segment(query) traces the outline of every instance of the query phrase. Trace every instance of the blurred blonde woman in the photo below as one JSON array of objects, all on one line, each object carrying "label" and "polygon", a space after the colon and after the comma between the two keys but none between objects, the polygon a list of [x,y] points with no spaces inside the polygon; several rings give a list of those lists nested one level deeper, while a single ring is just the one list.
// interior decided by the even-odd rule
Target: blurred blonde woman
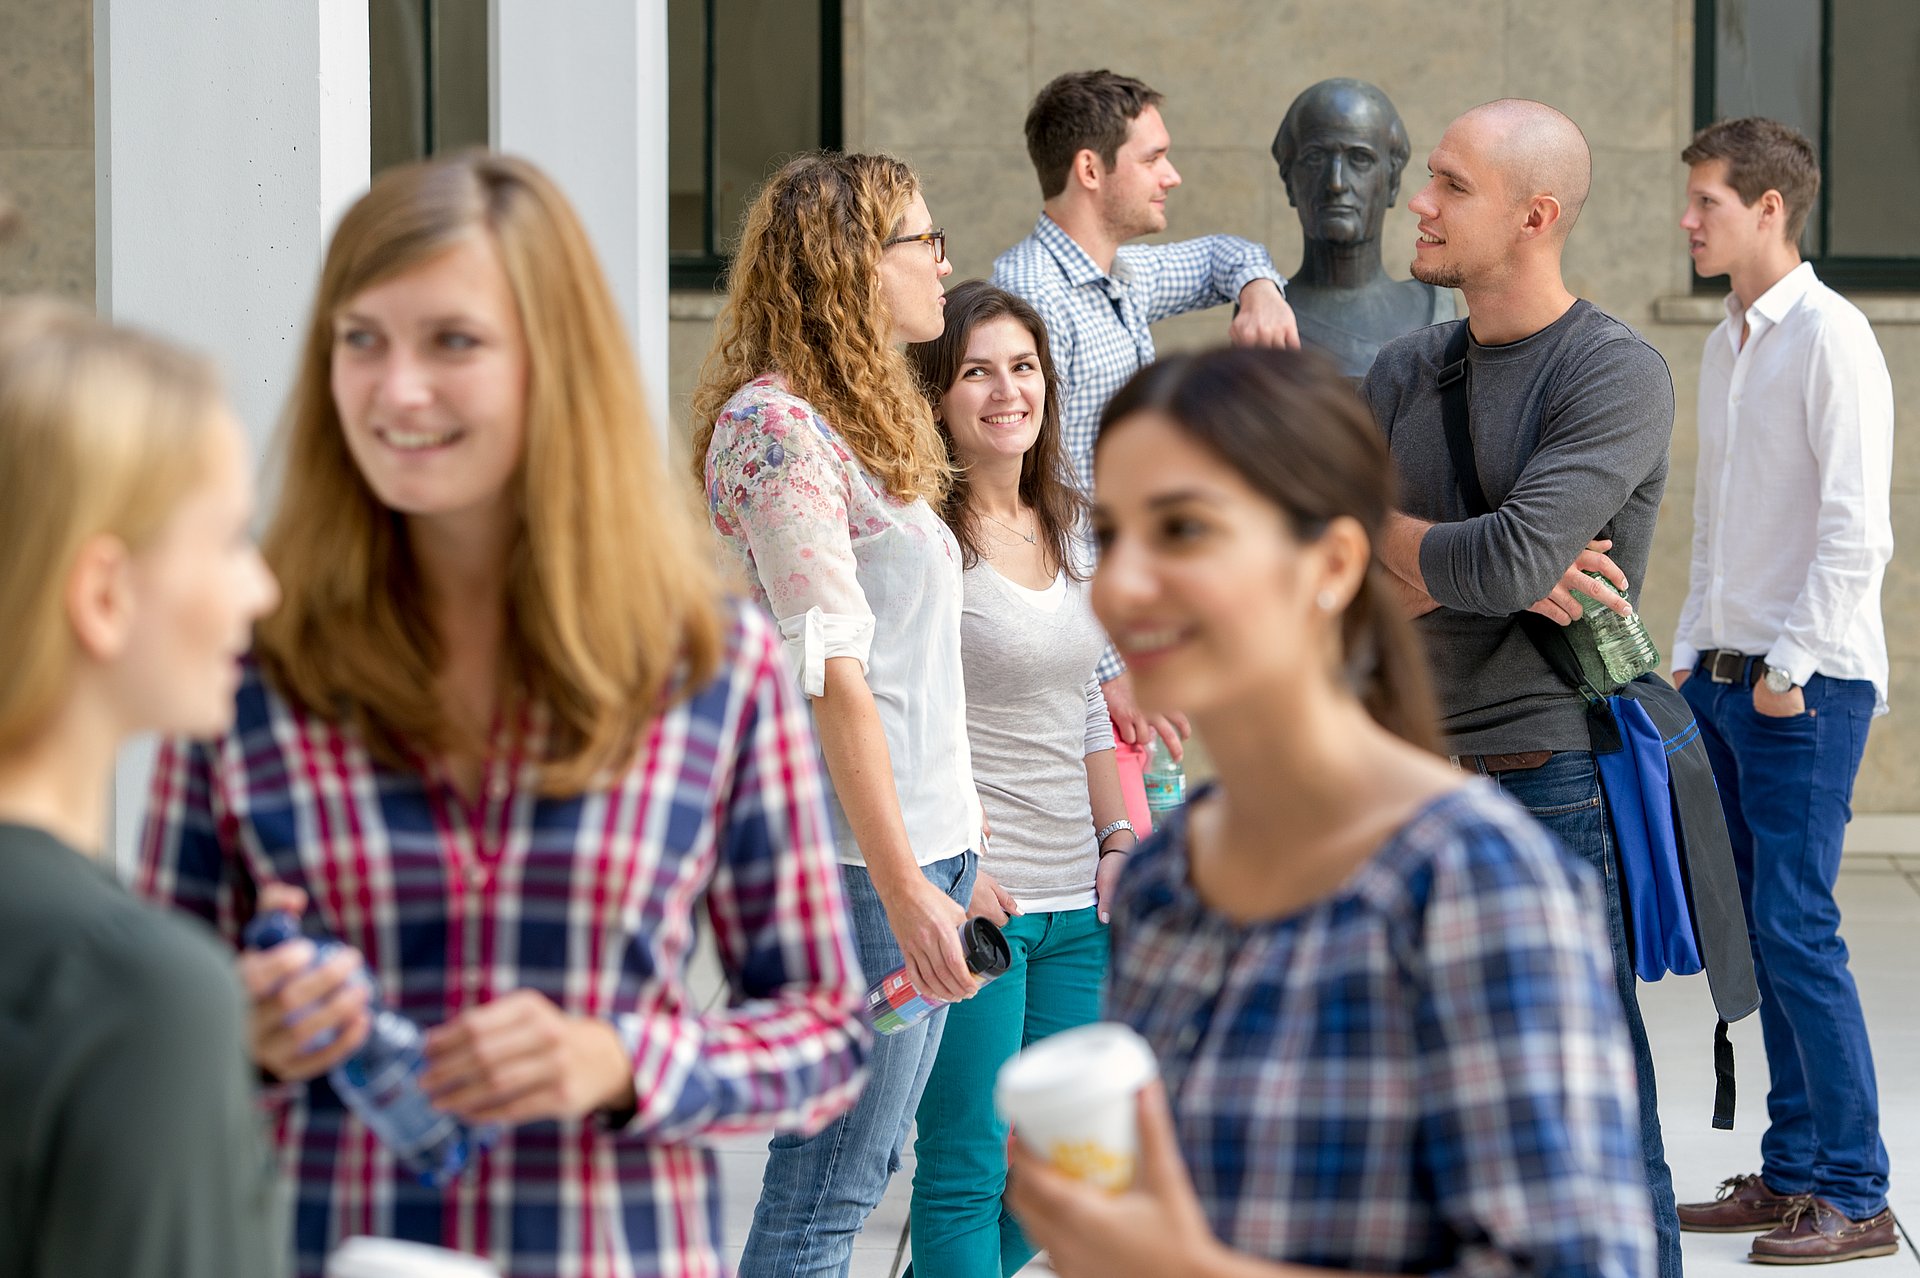
[{"label": "blurred blonde woman", "polygon": [[[973,993],[957,935],[974,882],[982,817],[970,770],[960,658],[961,554],[935,509],[951,481],[944,446],[901,348],[943,332],[944,233],[935,227],[910,168],[885,156],[820,154],[791,161],[765,185],[747,216],[713,350],[694,397],[695,457],[716,531],[777,621],[812,709],[832,784],[832,812],[861,964],[872,981],[905,964],[917,989],[952,1003]],[[850,1113],[813,1138],[775,1138],[741,1268],[745,1278],[846,1273],[854,1237],[886,1188],[937,1049],[946,1008],[879,1042],[867,1091]]]},{"label": "blurred blonde woman", "polygon": [[[523,160],[473,153],[386,172],[340,222],[325,263],[288,416],[285,483],[265,549],[288,594],[245,669],[235,729],[208,745],[173,742],[161,757],[144,851],[143,887],[234,932],[258,906],[309,904],[310,927],[357,949],[392,1006],[431,1028],[423,1084],[440,1107],[470,1122],[506,1125],[504,1138],[445,1191],[415,1184],[342,1104],[323,1076],[366,1036],[366,1002],[351,980],[352,952],[304,976],[312,951],[301,939],[240,961],[255,1002],[253,1056],[288,1086],[278,1120],[283,1170],[296,1183],[296,1265],[311,1278],[343,1235],[380,1233],[487,1255],[512,1277],[722,1274],[717,1159],[688,1140],[730,1130],[818,1127],[856,1093],[867,1038],[808,721],[762,616],[720,596],[698,518],[668,479],[615,305],[576,215],[552,182]],[[729,1005],[704,1013],[686,984],[701,906],[710,914],[729,982]]]},{"label": "blurred blonde woman", "polygon": [[219,733],[231,720],[237,667],[252,621],[274,603],[274,586],[247,534],[253,494],[242,436],[207,364],[155,339],[112,327],[62,302],[31,300],[0,304],[0,670],[0,988],[0,1272],[25,1278],[102,1274],[147,1278],[250,1278],[283,1272],[276,1197],[245,1050],[245,1000],[222,949],[204,928],[138,904],[112,877],[104,818],[116,749],[133,732]]}]

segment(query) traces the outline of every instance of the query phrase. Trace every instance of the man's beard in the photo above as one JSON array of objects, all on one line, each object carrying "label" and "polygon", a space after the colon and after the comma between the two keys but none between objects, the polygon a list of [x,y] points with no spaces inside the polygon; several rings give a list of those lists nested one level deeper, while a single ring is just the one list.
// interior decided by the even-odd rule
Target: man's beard
[{"label": "man's beard", "polygon": [[1460,268],[1441,265],[1424,265],[1416,258],[1410,265],[1410,272],[1414,279],[1432,286],[1441,288],[1458,289],[1464,287],[1465,277],[1464,273]]}]

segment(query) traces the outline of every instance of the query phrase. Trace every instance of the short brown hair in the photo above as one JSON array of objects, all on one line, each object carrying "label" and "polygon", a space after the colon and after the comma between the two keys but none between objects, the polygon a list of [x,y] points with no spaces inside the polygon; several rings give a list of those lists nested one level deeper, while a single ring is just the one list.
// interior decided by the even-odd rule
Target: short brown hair
[{"label": "short brown hair", "polygon": [[1786,237],[1789,243],[1798,244],[1822,182],[1813,144],[1799,131],[1778,121],[1757,117],[1745,117],[1718,121],[1700,130],[1680,155],[1683,162],[1692,166],[1723,158],[1727,163],[1728,183],[1749,207],[1772,189],[1782,198],[1787,218]]},{"label": "short brown hair", "polygon": [[1043,87],[1030,108],[1025,121],[1026,145],[1046,200],[1064,191],[1074,158],[1082,150],[1094,150],[1110,172],[1115,167],[1119,147],[1125,142],[1130,125],[1144,110],[1163,101],[1163,96],[1140,80],[1103,70],[1062,73]]}]

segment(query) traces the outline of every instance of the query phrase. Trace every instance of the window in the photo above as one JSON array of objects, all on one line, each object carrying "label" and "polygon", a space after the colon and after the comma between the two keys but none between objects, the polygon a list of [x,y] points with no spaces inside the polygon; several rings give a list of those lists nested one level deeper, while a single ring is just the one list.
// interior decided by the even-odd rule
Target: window
[{"label": "window", "polygon": [[724,270],[749,200],[779,161],[793,153],[841,145],[841,8],[838,0],[669,0],[669,215],[670,283],[673,288],[712,289]]},{"label": "window", "polygon": [[371,171],[375,174],[392,165],[489,143],[490,120],[488,4],[467,0],[371,0],[368,10],[370,47]]},{"label": "window", "polygon": [[1800,246],[1828,283],[1853,289],[1920,289],[1920,177],[1920,5],[1913,0],[1696,0],[1696,125],[1734,116],[1763,115],[1794,125],[1814,141],[1822,166],[1822,189]]}]

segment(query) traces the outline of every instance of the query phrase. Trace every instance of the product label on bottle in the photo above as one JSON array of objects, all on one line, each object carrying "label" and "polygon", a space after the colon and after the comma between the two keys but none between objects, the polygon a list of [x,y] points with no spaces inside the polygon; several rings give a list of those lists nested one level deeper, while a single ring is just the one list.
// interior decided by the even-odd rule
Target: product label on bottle
[{"label": "product label on bottle", "polygon": [[871,989],[868,998],[869,1017],[877,1034],[897,1033],[912,1026],[929,1014],[940,1003],[918,994],[904,968],[889,975]]},{"label": "product label on bottle", "polygon": [[1147,805],[1151,812],[1164,813],[1180,807],[1184,800],[1185,778],[1180,775],[1157,776],[1149,774],[1143,778]]}]

